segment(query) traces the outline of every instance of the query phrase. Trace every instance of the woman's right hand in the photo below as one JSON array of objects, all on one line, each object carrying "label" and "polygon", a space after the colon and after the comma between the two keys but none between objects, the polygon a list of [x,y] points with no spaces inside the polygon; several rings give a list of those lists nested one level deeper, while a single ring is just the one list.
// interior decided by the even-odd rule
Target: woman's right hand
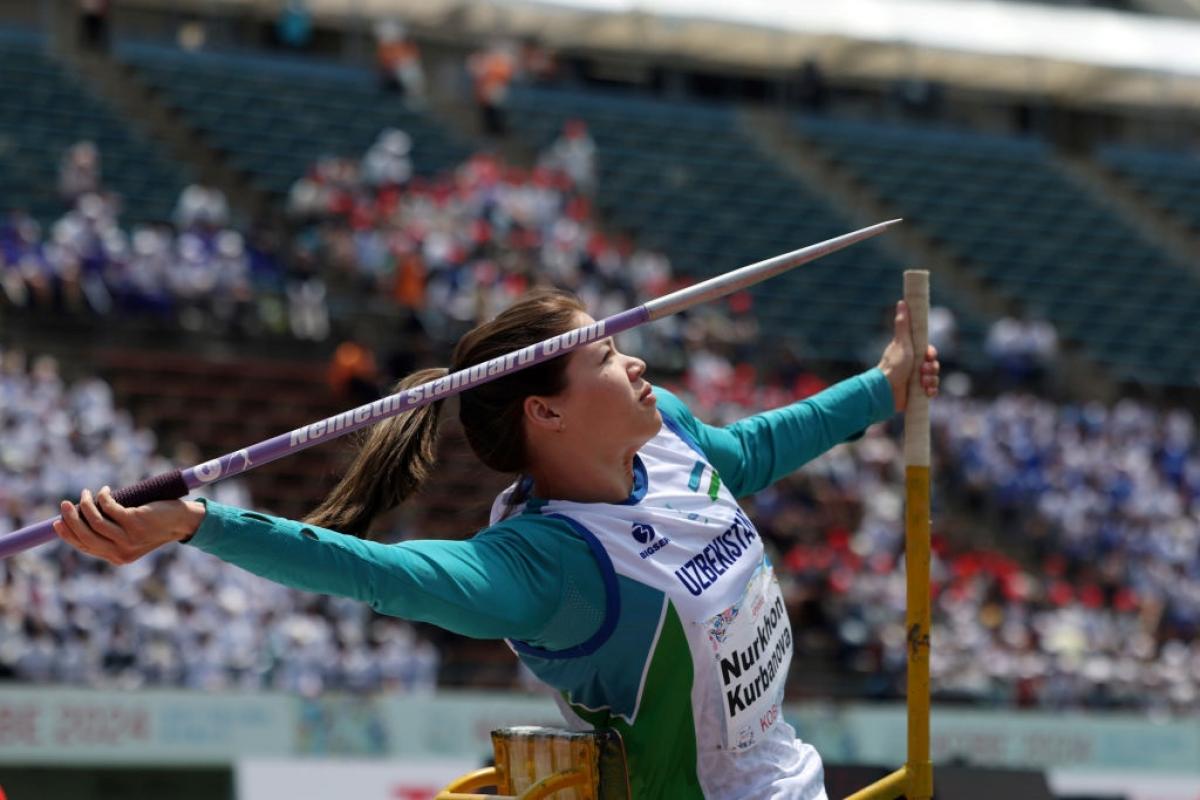
[{"label": "woman's right hand", "polygon": [[[915,360],[913,351],[910,316],[907,304],[902,300],[897,303],[894,321],[894,337],[885,349],[878,367],[887,378],[892,389],[895,410],[898,414],[906,410],[908,395],[908,386]],[[939,385],[940,365],[936,348],[929,344],[920,365],[920,384],[927,397],[937,397]]]},{"label": "woman's right hand", "polygon": [[129,508],[118,503],[107,485],[94,498],[90,490],[83,490],[78,506],[64,500],[60,507],[62,518],[53,523],[54,533],[78,550],[116,565],[126,564],[165,544],[188,538],[196,532],[206,512],[204,505],[194,501],[175,500],[157,501],[141,506]]}]

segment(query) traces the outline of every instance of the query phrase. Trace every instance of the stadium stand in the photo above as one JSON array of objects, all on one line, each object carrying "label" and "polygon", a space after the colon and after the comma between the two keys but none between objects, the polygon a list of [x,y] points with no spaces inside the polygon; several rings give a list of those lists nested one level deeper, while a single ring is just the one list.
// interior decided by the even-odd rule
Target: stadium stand
[{"label": "stadium stand", "polygon": [[[227,223],[224,196],[194,184],[185,189],[170,216],[151,224],[131,224],[121,217],[122,205],[101,175],[85,179],[89,187],[73,198],[60,200],[64,212],[43,229],[31,215],[18,207],[0,219],[0,286],[9,305],[35,312],[53,308],[72,313],[86,311],[109,318],[122,313],[162,320],[185,328],[234,331],[257,335],[286,330],[290,314],[293,332],[299,335],[303,306],[292,301],[285,312],[281,295],[295,283],[285,274],[279,255],[257,230],[244,235]],[[103,165],[105,152],[85,143],[98,160]],[[63,158],[72,158],[82,147],[76,144]],[[327,332],[306,338],[324,338]]]},{"label": "stadium stand", "polygon": [[[681,275],[704,277],[852,230],[854,226],[840,216],[824,201],[763,156],[737,131],[735,109],[725,106],[663,101],[608,91],[525,87],[515,91],[511,100],[513,125],[536,146],[546,146],[571,117],[585,120],[598,146],[598,205],[611,225],[633,232],[639,242],[666,252]],[[870,243],[833,255],[815,266],[794,271],[754,290],[755,312],[765,332],[802,342],[805,357],[857,363],[874,346],[891,298],[879,288],[893,284],[902,267],[876,244]],[[951,307],[959,318],[964,352],[978,352],[985,324],[961,299],[947,295],[943,286],[935,288],[935,301]]]},{"label": "stadium stand", "polygon": [[1126,146],[1109,145],[1100,149],[1097,155],[1100,163],[1113,170],[1130,182],[1148,199],[1162,211],[1176,216],[1195,231],[1200,232],[1200,158],[1186,152],[1158,151],[1136,149]]},{"label": "stadium stand", "polygon": [[401,128],[411,135],[418,158],[417,174],[432,175],[462,161],[469,151],[464,141],[434,122],[429,116],[409,109],[396,95],[386,91],[371,71],[318,60],[244,54],[209,53],[192,54],[159,45],[130,42],[117,47],[118,57],[134,67],[154,89],[236,167],[249,174],[258,187],[280,196],[323,155],[361,156],[383,128]]},{"label": "stadium stand", "polygon": [[1189,340],[1192,314],[1200,301],[1200,280],[1184,265],[1175,262],[1055,167],[1052,147],[1044,141],[886,123],[807,117],[796,119],[796,131],[810,138],[918,226],[954,250],[964,263],[1014,301],[1053,322],[1064,338],[1079,343],[1092,359],[1106,365],[1120,379],[1163,385],[1188,385],[1195,380],[1194,349]]},{"label": "stadium stand", "polygon": [[[97,367],[107,376],[116,397],[149,429],[189,439],[198,449],[196,461],[234,451],[342,410],[325,380],[323,372],[307,362],[277,358],[197,359],[169,352],[110,348],[100,352]],[[336,447],[315,448],[247,474],[243,479],[259,506],[290,516],[301,516],[309,510],[310,500],[327,489],[340,452]],[[284,400],[280,402],[263,402],[266,395]]]},{"label": "stadium stand", "polygon": [[[392,319],[414,315],[421,333],[440,344],[450,343],[478,319],[506,306],[533,286],[552,285],[577,292],[599,316],[615,313],[663,292],[673,282],[670,264],[661,255],[603,231],[588,202],[562,169],[548,165],[526,170],[482,152],[426,181],[372,183],[369,175],[370,155],[361,162],[344,159],[324,159],[295,184],[288,199],[295,223],[297,250],[318,264],[331,282],[354,284],[347,313],[361,313],[363,294],[389,299]],[[630,333],[629,340],[663,348],[669,325]]]},{"label": "stadium stand", "polygon": [[0,29],[0,91],[6,99],[0,106],[0,170],[4,175],[3,203],[9,208],[25,209],[44,225],[59,217],[67,207],[57,193],[59,160],[68,146],[79,140],[92,140],[102,152],[101,169],[105,185],[120,196],[129,222],[160,222],[169,220],[176,199],[189,178],[186,168],[167,159],[160,147],[137,134],[83,86],[78,79],[45,53],[43,36],[14,29]]}]

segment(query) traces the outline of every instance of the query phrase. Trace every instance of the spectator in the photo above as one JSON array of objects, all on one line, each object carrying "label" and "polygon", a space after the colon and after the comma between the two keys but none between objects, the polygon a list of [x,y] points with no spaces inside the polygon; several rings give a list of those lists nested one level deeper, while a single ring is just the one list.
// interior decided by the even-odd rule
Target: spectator
[{"label": "spectator", "polygon": [[110,0],[78,0],[81,40],[81,44],[85,49],[97,51],[106,51],[108,47],[108,16],[110,9]]},{"label": "spectator", "polygon": [[97,313],[108,313],[112,306],[111,297],[105,284],[106,268],[112,255],[121,251],[124,246],[123,236],[117,227],[112,205],[97,193],[80,196],[74,208],[56,222],[52,228],[50,246],[47,250],[47,256],[63,303],[66,307],[77,311],[89,307]]},{"label": "spectator", "polygon": [[928,332],[929,342],[937,348],[943,367],[949,370],[956,369],[958,365],[958,331],[957,320],[953,312],[948,307],[935,305],[930,307],[928,315]]},{"label": "spectator", "polygon": [[322,279],[310,278],[289,282],[286,290],[288,306],[288,318],[292,335],[301,340],[322,341],[328,338],[331,328],[327,304],[327,289]]},{"label": "spectator", "polygon": [[402,130],[390,128],[381,132],[374,143],[363,158],[362,173],[366,185],[376,190],[388,187],[402,187],[411,179],[413,170],[410,154],[412,145],[411,138]]},{"label": "spectator", "polygon": [[15,211],[8,215],[0,229],[0,255],[3,259],[0,283],[9,302],[16,306],[21,307],[34,303],[47,308],[53,301],[52,271],[48,264],[39,224],[25,212]]},{"label": "spectator", "polygon": [[59,175],[59,195],[69,205],[73,205],[81,195],[99,193],[101,185],[100,158],[98,149],[94,143],[86,139],[75,143],[66,150],[60,162]]},{"label": "spectator", "polygon": [[227,200],[223,192],[218,189],[199,184],[192,184],[185,188],[178,199],[174,213],[174,220],[178,230],[187,231],[198,228],[214,229],[226,226],[229,221],[229,212]]},{"label": "spectator", "polygon": [[1058,344],[1057,333],[1052,324],[1044,320],[1027,320],[1009,316],[996,321],[990,328],[985,346],[986,350],[1001,378],[1001,388],[1042,388],[1046,378],[1051,374],[1058,355]]},{"label": "spectator", "polygon": [[183,50],[189,52],[196,52],[202,50],[207,45],[207,27],[204,21],[195,16],[187,16],[179,25],[176,35],[177,45]]},{"label": "spectator", "polygon": [[379,397],[380,391],[378,369],[372,353],[360,343],[353,341],[344,341],[335,350],[329,369],[328,379],[331,387],[336,395],[355,405],[365,404]]},{"label": "spectator", "polygon": [[565,124],[561,134],[542,157],[540,163],[548,168],[565,173],[579,191],[588,196],[593,196],[596,182],[595,145],[589,134],[585,123],[578,119],[570,119]]},{"label": "spectator", "polygon": [[286,0],[280,13],[276,26],[276,36],[279,43],[285,47],[298,50],[306,48],[312,40],[312,16],[306,0]]},{"label": "spectator", "polygon": [[515,76],[517,66],[512,46],[505,42],[498,42],[469,56],[467,64],[474,86],[474,96],[481,115],[481,124],[484,134],[493,137],[503,137],[508,133],[505,110],[510,85]]},{"label": "spectator", "polygon": [[418,46],[408,35],[404,26],[393,20],[383,20],[376,25],[376,63],[385,88],[401,92],[407,105],[413,108],[423,108],[426,103],[426,80]]}]

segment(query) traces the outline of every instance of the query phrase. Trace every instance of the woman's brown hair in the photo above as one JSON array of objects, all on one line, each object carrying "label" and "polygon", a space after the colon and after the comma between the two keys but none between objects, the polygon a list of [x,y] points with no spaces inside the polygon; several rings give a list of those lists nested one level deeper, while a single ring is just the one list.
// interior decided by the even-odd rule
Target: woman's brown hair
[{"label": "woman's brown hair", "polygon": [[[377,423],[369,430],[345,476],[305,521],[310,524],[365,538],[373,517],[396,506],[415,493],[428,476],[436,460],[438,426],[443,400]],[[566,389],[567,358],[554,358],[466,391],[460,395],[460,419],[472,450],[485,465],[500,472],[518,473],[528,467],[523,421],[523,400],[530,395],[553,396]],[[393,394],[517,350],[578,327],[576,315],[586,309],[574,295],[554,290],[538,290],[521,299],[490,321],[471,330],[460,339],[453,353],[451,367],[426,369],[406,376],[393,387]]]}]

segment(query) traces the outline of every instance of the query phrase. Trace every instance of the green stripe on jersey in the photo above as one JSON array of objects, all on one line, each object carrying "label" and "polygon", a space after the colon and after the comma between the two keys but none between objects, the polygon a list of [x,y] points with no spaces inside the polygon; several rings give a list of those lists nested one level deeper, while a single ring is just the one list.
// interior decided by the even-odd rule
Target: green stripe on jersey
[{"label": "green stripe on jersey", "polygon": [[708,494],[711,500],[715,502],[718,497],[720,485],[720,477],[715,468],[712,473],[712,477],[709,485]]},{"label": "green stripe on jersey", "polygon": [[697,747],[691,695],[694,672],[690,651],[683,625],[673,605],[668,602],[665,618],[647,674],[639,711],[632,725],[606,711],[591,711],[572,703],[571,708],[579,717],[595,727],[617,729],[624,741],[628,759],[632,800],[653,800],[657,798],[676,800],[703,800],[697,769]]}]

